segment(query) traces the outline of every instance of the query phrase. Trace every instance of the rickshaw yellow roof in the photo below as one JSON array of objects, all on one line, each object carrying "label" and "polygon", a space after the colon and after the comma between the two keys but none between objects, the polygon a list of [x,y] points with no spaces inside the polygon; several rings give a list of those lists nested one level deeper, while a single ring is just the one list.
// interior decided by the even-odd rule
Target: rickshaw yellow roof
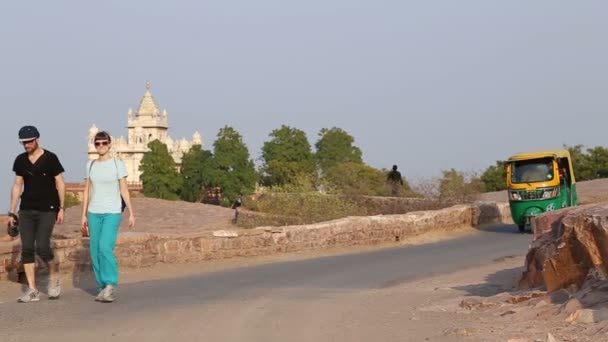
[{"label": "rickshaw yellow roof", "polygon": [[570,154],[568,150],[563,149],[561,150],[550,150],[519,153],[508,158],[508,160],[511,161],[524,160],[541,158],[545,157],[566,158],[570,159]]}]

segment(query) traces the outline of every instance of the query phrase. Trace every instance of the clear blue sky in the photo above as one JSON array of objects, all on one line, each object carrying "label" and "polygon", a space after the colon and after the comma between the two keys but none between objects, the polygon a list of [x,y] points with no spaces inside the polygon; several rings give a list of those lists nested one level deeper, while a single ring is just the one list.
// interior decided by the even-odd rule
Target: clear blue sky
[{"label": "clear blue sky", "polygon": [[380,168],[397,164],[408,179],[438,175],[441,169],[480,170],[516,151],[560,147],[563,143],[593,146],[606,144],[607,117],[608,1],[431,1],[329,0],[289,1],[269,0],[247,1],[57,1],[36,2],[5,1],[0,4],[0,106],[2,119],[0,141],[0,203],[8,207],[12,160],[22,149],[15,136],[21,125],[34,124],[41,130],[43,146],[57,153],[65,166],[67,180],[79,181],[84,173],[85,143],[88,128],[94,123],[116,135],[125,134],[127,108],[135,108],[143,93],[146,80],[150,80],[158,104],[169,112],[172,138],[190,137],[194,130],[199,130],[209,149],[220,127],[230,124],[242,133],[253,157],[258,159],[261,146],[271,130],[285,124],[304,129],[313,145],[321,128],[339,126],[353,135],[368,164]]}]

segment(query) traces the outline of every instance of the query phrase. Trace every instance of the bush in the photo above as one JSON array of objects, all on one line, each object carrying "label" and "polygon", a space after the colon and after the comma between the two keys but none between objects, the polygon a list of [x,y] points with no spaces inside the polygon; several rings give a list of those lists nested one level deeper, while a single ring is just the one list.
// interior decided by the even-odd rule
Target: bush
[{"label": "bush", "polygon": [[458,171],[452,168],[453,169],[442,171],[443,176],[439,181],[439,200],[441,201],[459,203],[466,203],[474,201],[476,197],[475,195],[484,192],[484,182],[474,173],[466,173]]},{"label": "bush", "polygon": [[361,207],[365,208],[367,215],[392,215],[405,214],[410,212],[442,209],[456,204],[457,203],[446,201],[440,201],[436,199],[417,198],[389,197],[354,196],[353,196],[344,196],[345,199]]},{"label": "bush", "polygon": [[362,207],[335,194],[334,190],[324,185],[324,193],[318,192],[308,177],[301,176],[292,183],[284,185],[271,187],[268,192],[259,196],[257,200],[250,200],[246,199],[244,204],[247,209],[267,214],[270,217],[277,217],[276,225],[280,225],[284,222],[298,222],[301,224],[307,224],[332,220],[349,216],[357,216],[366,215],[366,210]]},{"label": "bush", "polygon": [[[338,163],[327,171],[324,177],[326,181],[330,183],[343,194],[348,195],[377,196],[392,196],[390,187],[387,181],[388,170],[380,170],[364,164],[358,163]],[[420,195],[412,191],[407,180],[402,177],[403,183],[400,190],[400,197],[420,197]]]},{"label": "bush", "polygon": [[81,202],[79,198],[75,194],[70,192],[66,192],[65,195],[64,202],[64,206],[65,208],[69,208],[81,204]]}]

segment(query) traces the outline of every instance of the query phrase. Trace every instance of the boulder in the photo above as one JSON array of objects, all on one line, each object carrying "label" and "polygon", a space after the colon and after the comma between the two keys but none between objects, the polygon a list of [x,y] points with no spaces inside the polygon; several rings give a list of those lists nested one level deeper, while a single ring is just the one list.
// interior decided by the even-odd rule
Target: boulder
[{"label": "boulder", "polygon": [[525,289],[543,287],[550,293],[560,289],[579,290],[587,281],[602,281],[606,279],[606,271],[608,267],[608,203],[594,205],[574,207],[552,212],[538,217],[536,223],[537,230],[526,258],[525,272],[519,283],[520,288]]}]

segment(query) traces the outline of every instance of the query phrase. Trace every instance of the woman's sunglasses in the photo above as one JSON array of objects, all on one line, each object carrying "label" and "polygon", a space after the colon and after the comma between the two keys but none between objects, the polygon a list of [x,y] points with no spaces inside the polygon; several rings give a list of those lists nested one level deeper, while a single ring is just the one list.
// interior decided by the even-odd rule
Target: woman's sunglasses
[{"label": "woman's sunglasses", "polygon": [[94,142],[95,147],[104,146],[108,146],[109,144],[109,142],[107,141],[98,141]]}]

